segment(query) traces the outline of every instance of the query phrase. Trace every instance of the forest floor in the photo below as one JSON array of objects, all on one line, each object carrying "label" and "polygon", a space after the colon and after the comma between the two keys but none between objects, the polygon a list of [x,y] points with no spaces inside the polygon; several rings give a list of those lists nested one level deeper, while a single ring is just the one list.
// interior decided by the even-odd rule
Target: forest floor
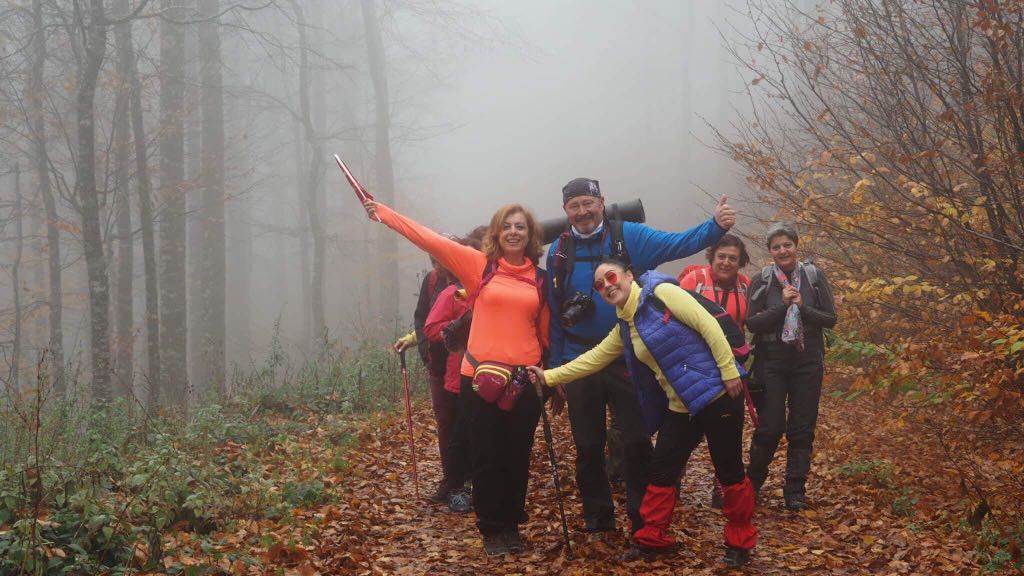
[{"label": "forest floor", "polygon": [[[566,416],[552,419],[561,481],[576,560],[564,559],[560,524],[541,425],[537,430],[528,501],[529,522],[521,528],[529,547],[525,553],[490,560],[483,552],[472,514],[456,516],[444,506],[415,501],[404,418],[395,416],[364,427],[350,458],[351,467],[335,481],[339,502],[315,512],[325,519],[312,543],[297,554],[278,553],[280,564],[303,573],[339,574],[629,574],[639,571],[655,574],[721,572],[723,517],[708,505],[712,471],[706,448],[699,447],[687,472],[672,528],[680,543],[677,551],[649,561],[622,562],[618,558],[628,544],[623,533],[595,540],[580,532],[581,509],[573,477],[574,451]],[[782,508],[781,481],[784,457],[773,464],[764,502],[754,517],[761,536],[749,573],[767,574],[814,573],[853,574],[966,574],[983,570],[975,539],[958,524],[964,510],[952,470],[944,468],[939,447],[900,425],[871,415],[885,412],[883,407],[863,398],[853,401],[823,397],[813,472],[807,491],[813,509],[796,515]],[[440,474],[430,404],[421,401],[414,412],[421,491],[427,494]],[[623,494],[616,494],[620,526],[625,526]]]},{"label": "forest floor", "polygon": [[[580,502],[573,477],[574,450],[566,415],[552,419],[562,489],[576,560],[565,560],[557,505],[541,425],[537,428],[528,499],[529,520],[521,529],[529,547],[524,553],[492,559],[484,555],[472,514],[452,514],[443,506],[415,500],[404,413],[398,412],[364,420],[345,456],[345,464],[319,474],[330,495],[329,503],[292,510],[290,522],[240,521],[232,534],[221,535],[219,550],[244,550],[247,562],[220,560],[222,573],[249,574],[546,574],[721,573],[723,516],[708,505],[713,470],[704,444],[696,450],[686,473],[672,528],[681,546],[655,559],[624,562],[618,558],[628,545],[624,531],[596,540],[583,533]],[[848,401],[826,393],[822,399],[812,474],[807,486],[811,509],[797,515],[783,509],[781,487],[786,442],[781,445],[754,521],[760,533],[752,565],[745,572],[754,574],[970,574],[1002,568],[991,564],[992,552],[966,523],[972,507],[962,492],[954,469],[945,464],[940,443],[888,416],[885,402],[863,397]],[[422,399],[413,407],[421,497],[431,492],[440,473],[430,402]],[[324,441],[314,430],[297,439],[291,463],[299,476],[312,474]],[[204,553],[197,546],[171,539],[170,545],[195,549],[188,563],[199,563]],[[627,526],[621,490],[616,495],[620,527]]]}]

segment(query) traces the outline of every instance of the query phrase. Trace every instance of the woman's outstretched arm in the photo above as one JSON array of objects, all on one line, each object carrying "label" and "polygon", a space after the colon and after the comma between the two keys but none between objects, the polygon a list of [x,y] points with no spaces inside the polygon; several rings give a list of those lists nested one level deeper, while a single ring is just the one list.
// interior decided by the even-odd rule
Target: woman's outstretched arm
[{"label": "woman's outstretched arm", "polygon": [[445,237],[384,205],[374,201],[368,201],[363,204],[372,219],[376,214],[380,221],[406,238],[415,245],[431,255],[458,278],[471,293],[480,282],[486,263],[486,258],[480,251]]}]

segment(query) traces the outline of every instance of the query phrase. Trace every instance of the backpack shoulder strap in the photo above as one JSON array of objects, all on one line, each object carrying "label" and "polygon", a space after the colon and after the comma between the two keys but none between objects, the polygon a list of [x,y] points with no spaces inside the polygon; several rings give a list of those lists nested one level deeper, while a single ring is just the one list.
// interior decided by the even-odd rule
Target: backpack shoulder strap
[{"label": "backpack shoulder strap", "polygon": [[469,308],[473,308],[476,300],[484,286],[492,280],[497,270],[497,262],[489,260],[486,265],[482,273],[482,278],[480,283],[474,291],[466,297],[466,301]]},{"label": "backpack shoulder strap", "polygon": [[707,286],[713,286],[713,282],[711,282],[709,276],[707,268],[703,267],[699,269],[701,278],[695,286],[695,292],[699,293],[703,293],[703,292]]},{"label": "backpack shoulder strap", "polygon": [[808,262],[803,263],[803,267],[809,282],[812,286],[816,286],[818,281],[818,270],[815,264],[811,261],[806,261]]},{"label": "backpack shoulder strap", "polygon": [[610,229],[612,247],[611,256],[624,263],[627,267],[631,265],[630,257],[624,241],[623,226],[623,221],[619,215],[618,205],[613,205],[612,210],[612,217],[608,222]]},{"label": "backpack shoulder strap", "polygon": [[548,304],[545,295],[544,283],[546,275],[546,271],[535,265],[535,282],[540,304],[538,311],[538,316],[541,310]]},{"label": "backpack shoulder strap", "polygon": [[559,237],[552,265],[554,269],[552,275],[553,289],[556,301],[560,303],[564,301],[568,283],[571,279],[576,259],[576,247],[575,238],[568,228]]},{"label": "backpack shoulder strap", "polygon": [[813,261],[808,260],[802,264],[804,270],[807,278],[812,290],[816,305],[820,302],[820,298],[818,280],[818,269]]},{"label": "backpack shoulder strap", "polygon": [[766,294],[772,283],[774,278],[772,273],[773,265],[768,265],[761,269],[760,277],[762,281],[762,285],[748,298],[751,300],[758,300]]}]

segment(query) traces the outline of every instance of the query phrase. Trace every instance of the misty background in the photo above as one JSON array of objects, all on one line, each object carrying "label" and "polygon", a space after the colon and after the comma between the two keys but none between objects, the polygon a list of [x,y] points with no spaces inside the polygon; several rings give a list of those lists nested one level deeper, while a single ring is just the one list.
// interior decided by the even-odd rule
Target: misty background
[{"label": "misty background", "polygon": [[[31,378],[40,355],[61,345],[64,366],[81,376],[97,370],[95,343],[109,332],[114,382],[142,397],[152,380],[143,235],[148,225],[154,230],[163,379],[190,381],[188,393],[229,387],[230,374],[259,366],[269,354],[310,355],[375,339],[386,342],[410,329],[415,297],[429,258],[389,230],[368,220],[330,156],[338,152],[377,198],[438,231],[463,234],[488,219],[505,202],[523,202],[541,219],[561,216],[561,186],[579,176],[598,179],[609,202],[643,199],[650,226],[681,231],[706,219],[722,193],[742,212],[745,183],[732,162],[714,150],[707,122],[728,132],[736,111],[747,107],[744,80],[727,51],[743,18],[736,8],[714,0],[621,2],[575,1],[466,2],[289,0],[262,4],[204,0],[91,2],[106,9],[106,17],[69,25],[70,4],[49,0],[19,0],[2,22],[0,189],[4,202],[3,352],[14,383]],[[83,136],[76,132],[77,105],[82,102],[83,38],[105,31],[106,58],[100,63],[95,100],[95,169],[100,243],[81,240],[88,187],[81,184]],[[47,261],[50,228],[60,234],[62,335],[52,330],[53,275]],[[86,272],[92,261],[109,279],[109,318],[103,327],[89,307],[101,293]],[[143,176],[152,190],[152,220],[139,213]],[[181,174],[174,170],[175,141],[183,151]],[[140,126],[127,112],[138,93]],[[55,205],[47,212],[45,186],[54,189]],[[662,268],[676,274],[685,264],[678,261]],[[182,89],[180,108],[174,108],[174,87]],[[124,38],[130,38],[135,57],[126,56]],[[138,154],[144,154],[149,166],[140,172]]]},{"label": "misty background", "polygon": [[[437,230],[460,234],[487,222],[496,208],[506,202],[522,202],[543,219],[561,216],[561,187],[572,178],[583,176],[599,180],[608,202],[643,199],[649,224],[663,230],[681,230],[707,219],[719,194],[728,194],[736,206],[746,184],[733,163],[709,146],[713,141],[706,121],[727,129],[736,109],[745,108],[744,82],[726,50],[720,34],[730,35],[740,17],[726,3],[700,0],[692,2],[481,2],[476,5],[505,28],[506,40],[476,50],[472,45],[459,60],[457,73],[423,96],[424,123],[453,126],[426,141],[403,144],[397,157],[399,209]],[[427,265],[426,255],[403,240],[400,244],[403,266],[402,310],[408,320],[418,285],[411,277]],[[682,262],[664,266],[666,272],[679,272]],[[339,187],[344,205],[351,207],[346,189]],[[686,261],[702,261],[703,253]]]}]

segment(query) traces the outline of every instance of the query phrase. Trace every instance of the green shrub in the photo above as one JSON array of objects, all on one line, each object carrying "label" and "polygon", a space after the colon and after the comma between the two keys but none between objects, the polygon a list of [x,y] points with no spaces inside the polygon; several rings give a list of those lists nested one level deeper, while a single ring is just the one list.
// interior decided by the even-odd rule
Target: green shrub
[{"label": "green shrub", "polygon": [[891,463],[883,460],[875,460],[855,459],[847,462],[837,467],[835,471],[839,476],[862,481],[886,488],[893,488],[893,468]]},{"label": "green shrub", "polygon": [[[265,365],[232,374],[232,399],[212,398],[198,404],[186,416],[174,409],[150,417],[137,405],[121,400],[103,405],[89,405],[82,387],[70,381],[68,398],[57,401],[41,395],[22,399],[0,398],[0,574],[66,574],[123,573],[127,568],[161,570],[160,533],[172,528],[202,534],[221,529],[232,518],[288,518],[292,508],[318,506],[328,496],[321,481],[295,482],[260,462],[259,458],[301,458],[301,447],[291,440],[316,428],[327,431],[334,456],[322,465],[336,471],[346,469],[345,451],[357,441],[334,416],[389,409],[403,396],[397,360],[381,342],[362,342],[353,350],[339,350],[328,340],[314,361],[296,367],[278,344]],[[151,565],[139,567],[135,552],[140,548],[148,553]],[[409,383],[422,380],[417,361]]]}]

